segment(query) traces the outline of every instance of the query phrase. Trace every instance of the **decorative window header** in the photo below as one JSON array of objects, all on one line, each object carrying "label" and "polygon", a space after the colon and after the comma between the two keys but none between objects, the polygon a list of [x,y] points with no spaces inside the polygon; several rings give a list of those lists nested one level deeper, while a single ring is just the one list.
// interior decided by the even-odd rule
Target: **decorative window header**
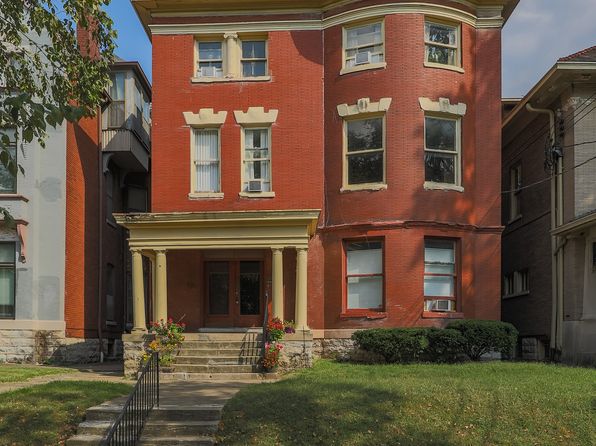
[{"label": "decorative window header", "polygon": [[352,105],[344,104],[337,105],[337,110],[340,117],[346,117],[370,113],[386,112],[389,108],[392,100],[392,98],[382,98],[377,102],[370,102],[370,98],[359,98],[356,104]]},{"label": "decorative window header", "polygon": [[210,127],[219,126],[223,125],[226,119],[227,115],[227,111],[222,111],[215,113],[213,109],[209,108],[204,108],[199,110],[199,113],[196,114],[191,112],[183,112],[184,117],[186,124],[192,127]]},{"label": "decorative window header", "polygon": [[237,123],[241,125],[269,125],[273,124],[276,120],[278,115],[278,109],[271,109],[267,112],[265,112],[264,107],[249,107],[246,112],[240,111],[234,111],[234,115]]},{"label": "decorative window header", "polygon": [[419,102],[421,109],[427,112],[443,113],[460,116],[464,116],[466,112],[467,108],[466,104],[462,103],[454,104],[450,104],[450,100],[447,98],[441,98],[437,101],[432,101],[431,99],[423,97],[419,97]]}]

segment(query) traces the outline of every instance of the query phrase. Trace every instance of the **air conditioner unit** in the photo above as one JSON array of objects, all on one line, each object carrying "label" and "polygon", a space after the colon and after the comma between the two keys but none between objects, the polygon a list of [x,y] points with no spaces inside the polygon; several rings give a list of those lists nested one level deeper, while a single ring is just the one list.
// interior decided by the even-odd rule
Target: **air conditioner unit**
[{"label": "air conditioner unit", "polygon": [[250,180],[252,181],[248,181],[248,192],[261,192],[262,190],[262,182],[259,180]]},{"label": "air conditioner unit", "polygon": [[368,52],[361,52],[357,53],[355,59],[355,63],[356,65],[367,64],[371,63],[371,53],[367,51]]},{"label": "air conditioner unit", "polygon": [[216,77],[217,75],[217,67],[213,66],[207,66],[205,67],[201,67],[200,70],[200,76],[203,77]]},{"label": "air conditioner unit", "polygon": [[436,301],[432,301],[433,311],[452,311],[453,309],[453,301],[451,300],[434,300]]}]

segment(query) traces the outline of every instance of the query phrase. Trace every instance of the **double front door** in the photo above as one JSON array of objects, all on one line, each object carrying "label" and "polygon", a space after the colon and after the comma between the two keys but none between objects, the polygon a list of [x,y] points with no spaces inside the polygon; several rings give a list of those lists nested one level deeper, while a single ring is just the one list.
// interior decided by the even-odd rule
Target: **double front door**
[{"label": "double front door", "polygon": [[205,262],[206,295],[205,304],[205,326],[210,327],[241,327],[262,326],[263,298],[262,261],[211,261]]}]

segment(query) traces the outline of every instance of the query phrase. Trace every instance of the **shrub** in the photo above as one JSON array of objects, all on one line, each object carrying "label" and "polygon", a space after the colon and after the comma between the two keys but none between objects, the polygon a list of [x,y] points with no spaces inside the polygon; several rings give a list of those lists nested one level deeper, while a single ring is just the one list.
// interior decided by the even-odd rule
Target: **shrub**
[{"label": "shrub", "polygon": [[515,346],[517,341],[518,332],[513,325],[500,321],[478,320],[460,320],[449,323],[446,328],[459,331],[463,336],[463,350],[470,359],[475,361],[479,360],[482,355],[492,351],[500,352],[505,357],[509,357]]},{"label": "shrub", "polygon": [[370,352],[376,353],[380,355],[389,363],[405,363],[420,361],[428,345],[428,341],[425,335],[425,329],[413,328],[406,328],[384,329],[379,329],[374,329],[357,331],[353,333],[352,338],[359,347]]},{"label": "shrub", "polygon": [[452,329],[444,329],[430,328],[426,330],[426,337],[428,341],[428,346],[425,353],[425,359],[430,362],[452,363],[457,362],[462,360],[464,355],[464,347],[465,339],[459,331]]}]

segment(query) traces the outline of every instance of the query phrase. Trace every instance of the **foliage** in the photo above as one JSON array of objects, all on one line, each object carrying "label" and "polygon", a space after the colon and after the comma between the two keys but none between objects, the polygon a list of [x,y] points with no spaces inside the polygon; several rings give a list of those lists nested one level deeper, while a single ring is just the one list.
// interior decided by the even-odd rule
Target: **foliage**
[{"label": "foliage", "polygon": [[47,376],[51,375],[72,373],[73,369],[55,367],[23,365],[0,365],[0,383],[25,381],[34,377]]},{"label": "foliage", "polygon": [[82,421],[86,409],[111,399],[128,394],[131,389],[130,385],[122,383],[79,381],[58,381],[0,394],[0,445],[57,445],[64,444],[65,439],[74,434],[78,423]]},{"label": "foliage", "polygon": [[492,351],[500,352],[505,358],[510,356],[517,342],[518,332],[512,324],[499,321],[485,320],[460,320],[449,323],[447,328],[459,331],[464,337],[463,350],[468,357],[473,360],[479,360],[482,355]]},{"label": "foliage", "polygon": [[404,363],[415,362],[423,359],[424,354],[428,346],[428,340],[426,336],[427,329],[421,328],[397,328],[387,329],[380,328],[357,331],[353,333],[352,338],[360,348],[380,355],[389,363]]},{"label": "foliage", "polygon": [[530,445],[553,446],[558,445],[591,446],[596,445],[596,413],[594,409],[596,370],[590,368],[568,367],[535,363],[503,362],[469,362],[461,364],[362,365],[319,360],[312,368],[293,373],[283,380],[263,386],[245,386],[224,406],[219,442],[228,446],[361,446],[365,445],[410,446]]},{"label": "foliage", "polygon": [[294,323],[291,321],[283,321],[279,318],[276,317],[269,321],[267,326],[268,338],[270,342],[277,342],[281,341],[286,334],[295,333]]},{"label": "foliage", "polygon": [[262,361],[263,368],[267,370],[272,370],[276,368],[279,364],[279,359],[282,348],[283,350],[283,345],[278,343],[265,343],[265,352]]},{"label": "foliage", "polygon": [[428,341],[428,345],[424,355],[424,359],[429,362],[448,363],[460,362],[463,358],[463,349],[464,339],[461,333],[456,330],[446,329],[428,328],[425,333],[426,338]]},{"label": "foliage", "polygon": [[[0,2],[0,128],[18,129],[19,139],[23,151],[23,144],[36,140],[43,148],[48,128],[60,125],[64,119],[75,121],[84,116],[93,116],[104,99],[106,87],[109,81],[109,66],[114,56],[116,32],[112,28],[112,21],[102,7],[109,4],[111,0],[12,0]],[[14,176],[21,168],[10,153],[8,137],[0,137],[0,161]],[[84,45],[79,49],[76,34],[76,24],[89,30],[94,42],[94,46]]]},{"label": "foliage", "polygon": [[161,365],[168,366],[172,363],[174,351],[178,349],[184,340],[183,333],[186,327],[185,322],[174,322],[172,318],[168,318],[168,320],[160,319],[160,322],[150,322],[150,327],[149,332],[156,335],[154,340],[149,343],[143,356],[143,361],[147,361],[154,352],[159,353],[159,361]]}]

